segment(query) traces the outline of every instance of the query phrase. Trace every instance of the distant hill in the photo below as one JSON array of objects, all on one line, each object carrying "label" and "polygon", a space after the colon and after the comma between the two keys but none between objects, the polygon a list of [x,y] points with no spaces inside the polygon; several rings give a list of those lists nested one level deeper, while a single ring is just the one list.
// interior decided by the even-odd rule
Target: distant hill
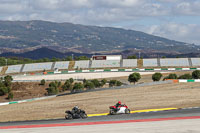
[{"label": "distant hill", "polygon": [[24,58],[37,59],[48,58],[50,59],[54,57],[56,58],[60,58],[61,59],[66,57],[67,56],[72,56],[73,53],[73,56],[86,56],[90,57],[92,55],[88,54],[84,54],[69,52],[65,53],[61,53],[50,49],[43,47],[45,48],[40,48],[32,51],[16,54],[18,53],[12,53],[12,52],[0,54],[0,57],[20,57]]},{"label": "distant hill", "polygon": [[[0,53],[11,52],[18,53],[22,53],[34,50],[43,47],[47,47],[54,50],[59,51],[59,53],[54,53],[55,56],[62,56],[62,53],[70,52],[91,54],[94,53],[115,53],[120,52],[131,49],[143,51],[154,51],[167,53],[180,54],[193,53],[199,53],[199,46],[193,44],[189,44],[151,35],[142,32],[131,30],[127,30],[119,28],[104,27],[90,26],[86,26],[77,24],[67,23],[56,23],[44,21],[0,21]],[[37,58],[43,56],[41,51],[34,51],[39,53],[33,55],[26,53],[24,54],[30,57]],[[48,54],[44,56],[49,56]]]},{"label": "distant hill", "polygon": [[[14,53],[12,52],[0,54],[0,57],[18,57],[34,59],[38,59],[47,58],[52,59],[53,57],[63,59],[61,58],[65,58],[67,56],[72,56],[72,53],[74,57],[77,56],[86,56],[90,58],[93,55],[101,55],[98,53],[91,54],[81,53],[69,52],[63,53],[44,47],[42,48],[39,48],[32,51],[30,51],[22,53]],[[200,53],[196,53],[180,54],[172,54],[165,52],[167,53],[154,51],[144,51],[140,53],[140,56],[144,58],[148,58],[167,57],[171,58],[182,57],[200,57]],[[116,55],[122,55],[124,59],[125,58],[128,56],[132,55],[136,55],[138,58],[139,54],[138,51],[134,50],[125,50],[123,51],[114,53],[110,53]]]}]

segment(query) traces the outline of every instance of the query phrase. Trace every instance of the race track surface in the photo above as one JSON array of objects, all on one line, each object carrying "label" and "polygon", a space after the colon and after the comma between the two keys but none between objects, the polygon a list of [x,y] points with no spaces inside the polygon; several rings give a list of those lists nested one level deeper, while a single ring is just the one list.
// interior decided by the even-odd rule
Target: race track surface
[{"label": "race track surface", "polygon": [[43,120],[30,121],[12,122],[4,122],[0,123],[0,130],[1,128],[1,127],[10,126],[30,125],[34,125],[49,124],[54,124],[73,123],[80,123],[97,122],[114,121],[133,120],[153,119],[160,118],[166,118],[183,117],[200,116],[200,108],[196,107],[198,108],[190,108],[174,110],[166,111],[149,112],[143,113],[124,114],[120,115],[111,115],[103,116],[89,117],[86,119],[82,119],[68,120],[64,119],[64,117],[63,115],[63,119],[59,119]]}]

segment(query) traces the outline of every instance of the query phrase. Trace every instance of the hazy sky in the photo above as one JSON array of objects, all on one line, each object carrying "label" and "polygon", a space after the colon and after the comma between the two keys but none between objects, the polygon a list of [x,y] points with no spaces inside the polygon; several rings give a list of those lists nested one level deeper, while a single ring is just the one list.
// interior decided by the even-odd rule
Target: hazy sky
[{"label": "hazy sky", "polygon": [[0,0],[0,20],[44,20],[56,22],[70,22],[78,24],[91,25],[104,26],[119,27],[123,28],[136,30],[164,37],[175,40],[198,44],[200,45],[200,0]]}]

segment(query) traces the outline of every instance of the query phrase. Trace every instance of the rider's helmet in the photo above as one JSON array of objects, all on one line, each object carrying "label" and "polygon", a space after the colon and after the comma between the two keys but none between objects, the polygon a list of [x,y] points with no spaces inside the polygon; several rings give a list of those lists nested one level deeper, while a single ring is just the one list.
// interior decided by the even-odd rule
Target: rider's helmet
[{"label": "rider's helmet", "polygon": [[121,101],[118,101],[118,104],[121,104]]},{"label": "rider's helmet", "polygon": [[79,106],[76,105],[74,108],[79,109]]}]

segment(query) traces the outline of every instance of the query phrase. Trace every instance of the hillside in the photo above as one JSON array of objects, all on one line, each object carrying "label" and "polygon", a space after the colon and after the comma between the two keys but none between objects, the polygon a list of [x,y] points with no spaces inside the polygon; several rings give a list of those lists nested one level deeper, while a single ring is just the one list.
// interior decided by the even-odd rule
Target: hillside
[{"label": "hillside", "polygon": [[103,53],[107,53],[120,52],[128,49],[156,51],[171,53],[182,54],[194,52],[199,52],[199,46],[193,44],[189,44],[151,35],[141,32],[132,30],[128,30],[117,28],[106,27],[88,26],[81,25],[69,23],[56,23],[44,21],[0,21],[0,53],[9,52],[15,52],[21,53],[33,50],[45,46],[60,52],[92,53],[96,52]]},{"label": "hillside", "polygon": [[39,48],[35,50],[22,53],[15,53],[11,52],[5,53],[0,54],[0,57],[20,57],[24,58],[37,59],[48,58],[50,59],[55,58],[59,58],[61,59],[66,57],[67,56],[72,56],[72,54],[75,56],[85,56],[89,57],[93,55],[88,54],[80,53],[69,52],[63,53],[50,49],[49,49],[45,47],[42,48]]}]

